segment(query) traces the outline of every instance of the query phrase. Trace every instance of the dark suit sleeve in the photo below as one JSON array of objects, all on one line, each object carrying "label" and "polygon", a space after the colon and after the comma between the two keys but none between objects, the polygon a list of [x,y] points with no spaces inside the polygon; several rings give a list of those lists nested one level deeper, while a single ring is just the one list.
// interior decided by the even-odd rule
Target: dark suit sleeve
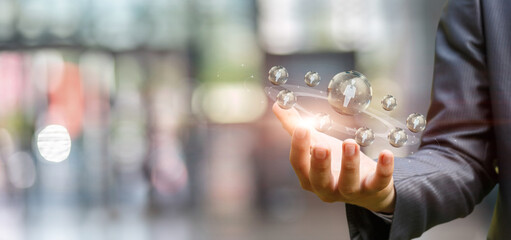
[{"label": "dark suit sleeve", "polygon": [[394,176],[396,193],[396,206],[392,223],[387,223],[369,211],[353,205],[347,205],[347,215],[352,239],[409,239],[420,236],[426,230],[438,224],[468,215],[473,209],[496,184],[497,178],[493,164],[495,143],[492,128],[489,89],[486,69],[484,33],[482,26],[480,0],[452,0],[447,5],[437,31],[435,67],[431,107],[428,113],[428,125],[423,135],[421,147],[417,153],[406,158],[396,159]]}]

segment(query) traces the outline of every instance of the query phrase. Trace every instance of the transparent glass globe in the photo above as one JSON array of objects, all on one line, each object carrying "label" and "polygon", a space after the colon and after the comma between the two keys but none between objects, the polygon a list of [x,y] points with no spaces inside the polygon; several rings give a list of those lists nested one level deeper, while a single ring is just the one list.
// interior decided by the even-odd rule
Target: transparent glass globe
[{"label": "transparent glass globe", "polygon": [[355,71],[348,71],[339,73],[333,77],[328,86],[328,101],[332,108],[339,113],[347,115],[354,115],[358,114],[366,109],[372,100],[372,89],[370,83],[364,75]]},{"label": "transparent glass globe", "polygon": [[388,138],[390,145],[392,145],[394,147],[401,147],[407,142],[408,138],[407,134],[406,133],[403,129],[399,128],[396,127],[389,133]]},{"label": "transparent glass globe", "polygon": [[409,115],[406,121],[406,124],[409,130],[415,133],[417,133],[422,131],[425,129],[426,125],[427,122],[425,117],[421,114],[417,113],[413,113]]},{"label": "transparent glass globe", "polygon": [[327,113],[319,113],[315,115],[314,120],[314,126],[317,131],[322,132],[326,132],[331,129],[332,125],[332,121],[330,117]]},{"label": "transparent glass globe", "polygon": [[316,86],[320,83],[321,79],[320,74],[316,72],[310,71],[308,72],[307,72],[304,78],[305,83],[310,87],[314,87]]},{"label": "transparent glass globe", "polygon": [[355,134],[355,140],[360,146],[365,147],[366,147],[372,144],[375,139],[375,137],[374,133],[371,129],[364,127],[362,127],[358,129]]},{"label": "transparent glass globe", "polygon": [[293,107],[296,103],[297,100],[295,95],[292,91],[286,90],[281,90],[277,96],[277,103],[281,108],[285,109],[289,109]]},{"label": "transparent glass globe", "polygon": [[397,101],[395,97],[391,95],[388,95],[384,97],[381,102],[382,106],[383,109],[387,111],[391,111],[395,109],[397,105]]},{"label": "transparent glass globe", "polygon": [[288,79],[289,75],[287,70],[285,67],[281,66],[273,66],[269,71],[268,79],[272,84],[277,85],[281,85],[286,83]]}]

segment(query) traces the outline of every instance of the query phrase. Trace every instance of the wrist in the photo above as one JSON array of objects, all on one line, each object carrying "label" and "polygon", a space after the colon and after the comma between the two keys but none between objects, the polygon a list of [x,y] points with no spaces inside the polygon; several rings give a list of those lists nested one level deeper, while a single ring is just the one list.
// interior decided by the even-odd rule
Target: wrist
[{"label": "wrist", "polygon": [[392,188],[390,192],[384,201],[382,202],[383,204],[382,208],[378,211],[376,211],[382,213],[387,214],[393,214],[395,209],[395,198],[396,200],[395,194],[395,189],[393,185],[392,184]]},{"label": "wrist", "polygon": [[386,189],[382,191],[381,196],[382,197],[378,198],[368,206],[364,207],[374,212],[386,214],[392,214],[394,213],[396,197],[394,185],[392,183],[390,184],[389,185],[389,189]]}]

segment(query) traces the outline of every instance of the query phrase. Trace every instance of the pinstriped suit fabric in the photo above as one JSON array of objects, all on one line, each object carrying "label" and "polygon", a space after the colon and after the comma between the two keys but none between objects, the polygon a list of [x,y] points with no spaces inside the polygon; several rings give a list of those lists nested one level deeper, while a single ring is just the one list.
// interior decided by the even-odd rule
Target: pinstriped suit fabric
[{"label": "pinstriped suit fabric", "polygon": [[[397,196],[394,217],[391,225],[369,211],[353,205],[346,205],[351,239],[409,239],[420,236],[424,231],[434,226],[470,214],[473,209],[495,185],[499,183],[499,201],[488,238],[493,239],[511,239],[511,220],[511,41],[511,1],[499,0],[451,0],[446,7],[437,31],[435,67],[432,100],[428,116],[428,125],[424,133],[420,150],[415,154],[403,159],[396,159],[394,176]],[[495,171],[494,160],[498,158],[499,176]]]}]

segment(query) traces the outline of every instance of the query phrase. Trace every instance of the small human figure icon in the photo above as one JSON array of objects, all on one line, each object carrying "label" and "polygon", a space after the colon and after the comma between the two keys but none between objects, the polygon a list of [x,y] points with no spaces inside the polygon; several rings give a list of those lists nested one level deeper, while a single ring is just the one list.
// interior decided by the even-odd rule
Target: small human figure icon
[{"label": "small human figure icon", "polygon": [[343,93],[344,97],[344,101],[343,105],[344,107],[348,107],[350,101],[355,97],[356,89],[354,80],[352,80],[350,84],[351,85],[346,86],[346,87]]},{"label": "small human figure icon", "polygon": [[395,134],[394,137],[395,135],[394,144],[398,144],[400,139],[401,139],[401,135],[399,134]]},{"label": "small human figure icon", "polygon": [[367,132],[364,132],[362,136],[362,143],[365,143],[367,138]]},{"label": "small human figure icon", "polygon": [[280,79],[282,73],[279,71],[278,70],[275,74],[275,78],[276,80]]},{"label": "small human figure icon", "polygon": [[420,119],[419,118],[415,118],[413,122],[414,126],[413,128],[416,129],[418,124],[420,123]]}]

